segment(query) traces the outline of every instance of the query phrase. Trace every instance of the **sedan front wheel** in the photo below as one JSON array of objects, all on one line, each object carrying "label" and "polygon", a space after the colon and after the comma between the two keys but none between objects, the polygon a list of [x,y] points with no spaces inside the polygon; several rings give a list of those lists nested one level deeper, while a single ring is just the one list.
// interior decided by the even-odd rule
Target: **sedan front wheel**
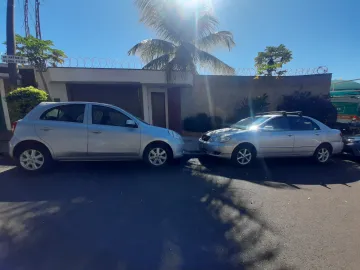
[{"label": "sedan front wheel", "polygon": [[232,160],[234,164],[240,167],[244,167],[250,165],[253,161],[255,158],[255,153],[254,148],[249,145],[245,144],[246,145],[241,145],[236,148],[233,152],[232,156]]}]

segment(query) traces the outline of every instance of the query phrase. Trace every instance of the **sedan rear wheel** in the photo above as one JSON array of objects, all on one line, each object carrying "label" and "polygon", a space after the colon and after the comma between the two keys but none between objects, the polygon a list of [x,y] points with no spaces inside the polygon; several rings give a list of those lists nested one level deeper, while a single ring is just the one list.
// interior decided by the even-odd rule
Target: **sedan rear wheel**
[{"label": "sedan rear wheel", "polygon": [[328,162],[331,156],[331,150],[329,146],[325,145],[320,145],[316,151],[315,150],[314,156],[317,162],[320,163],[324,164]]}]

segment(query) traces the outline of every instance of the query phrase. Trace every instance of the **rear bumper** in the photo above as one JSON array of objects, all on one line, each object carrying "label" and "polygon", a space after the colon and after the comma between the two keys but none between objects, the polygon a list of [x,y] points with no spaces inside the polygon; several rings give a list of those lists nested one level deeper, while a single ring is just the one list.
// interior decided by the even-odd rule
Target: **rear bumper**
[{"label": "rear bumper", "polygon": [[9,142],[9,156],[12,158],[14,158],[14,149],[15,147],[20,141],[21,140],[17,139],[17,137],[13,136]]},{"label": "rear bumper", "polygon": [[208,155],[227,159],[231,159],[232,154],[234,147],[233,145],[221,143],[213,142],[206,142],[201,139],[199,139],[199,147],[200,151]]},{"label": "rear bumper", "polygon": [[332,145],[333,149],[332,154],[338,154],[342,152],[344,147],[344,143],[342,141],[340,142],[333,142]]}]

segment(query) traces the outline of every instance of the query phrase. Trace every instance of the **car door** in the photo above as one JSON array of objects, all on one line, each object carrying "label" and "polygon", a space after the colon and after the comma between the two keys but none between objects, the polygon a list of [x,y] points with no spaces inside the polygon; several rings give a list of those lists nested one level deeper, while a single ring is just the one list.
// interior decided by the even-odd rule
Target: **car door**
[{"label": "car door", "polygon": [[322,142],[323,133],[318,125],[310,119],[306,117],[294,116],[289,116],[289,121],[290,127],[294,135],[295,140],[294,145],[294,155],[301,156],[308,156],[313,155],[316,149]]},{"label": "car door", "polygon": [[91,105],[90,122],[88,126],[88,156],[92,158],[99,158],[104,159],[115,158],[113,159],[122,158],[138,158],[140,153],[140,145],[141,131],[139,127],[131,127],[126,125],[126,120],[133,120],[126,115],[119,109],[119,110],[103,105]]},{"label": "car door", "polygon": [[282,116],[278,116],[264,123],[257,132],[258,136],[258,142],[259,156],[270,157],[291,156],[293,153],[294,137],[290,129],[287,117]]},{"label": "car door", "polygon": [[86,104],[63,104],[58,106],[52,107],[45,111],[35,123],[35,130],[40,139],[46,143],[50,147],[57,158],[80,158],[86,156],[87,152],[87,126],[85,114],[86,112]]}]

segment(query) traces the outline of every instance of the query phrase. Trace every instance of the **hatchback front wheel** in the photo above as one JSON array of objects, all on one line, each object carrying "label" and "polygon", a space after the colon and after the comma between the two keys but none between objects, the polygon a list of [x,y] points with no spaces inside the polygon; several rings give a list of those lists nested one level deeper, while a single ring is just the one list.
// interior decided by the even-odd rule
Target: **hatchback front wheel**
[{"label": "hatchback front wheel", "polygon": [[171,158],[171,153],[168,147],[164,144],[154,144],[154,145],[147,147],[147,148],[144,153],[144,158],[145,162],[154,167],[162,167],[164,166],[168,163]]}]

